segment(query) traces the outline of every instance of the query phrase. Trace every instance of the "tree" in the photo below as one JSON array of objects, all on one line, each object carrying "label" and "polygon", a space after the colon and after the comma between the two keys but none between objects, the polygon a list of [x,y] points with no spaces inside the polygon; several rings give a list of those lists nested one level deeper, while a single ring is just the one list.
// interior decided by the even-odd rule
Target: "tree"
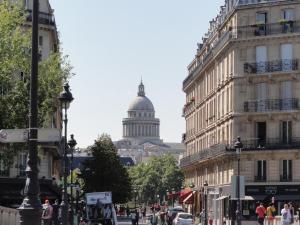
[{"label": "tree", "polygon": [[161,198],[166,195],[166,191],[171,189],[180,190],[184,179],[184,175],[178,166],[176,160],[172,155],[168,154],[160,157],[152,157],[147,164],[143,163],[129,169],[129,173],[133,184],[133,188],[137,190],[144,202],[154,203],[158,194]]},{"label": "tree", "polygon": [[131,181],[129,177],[128,173],[125,167],[121,163],[115,147],[111,139],[107,134],[103,134],[96,140],[94,144],[90,149],[92,153],[92,158],[87,160],[83,164],[83,168],[81,172],[81,177],[84,181],[84,188],[83,188],[85,192],[96,192],[111,191],[112,193],[114,203],[124,203],[130,198],[131,188]]},{"label": "tree", "polygon": [[[24,26],[27,14],[25,10],[14,2],[6,0],[0,2],[0,66],[0,129],[5,129],[28,128],[30,78],[31,40],[30,30]],[[48,127],[53,124],[55,118],[54,114],[58,111],[59,105],[57,98],[62,88],[63,81],[68,79],[71,75],[71,67],[67,59],[59,52],[55,52],[46,60],[39,62],[39,81],[38,104],[39,110],[38,119],[39,127]],[[11,151],[5,151],[4,156],[8,165],[11,164],[12,158],[19,149],[24,149],[24,145],[5,145]]]}]

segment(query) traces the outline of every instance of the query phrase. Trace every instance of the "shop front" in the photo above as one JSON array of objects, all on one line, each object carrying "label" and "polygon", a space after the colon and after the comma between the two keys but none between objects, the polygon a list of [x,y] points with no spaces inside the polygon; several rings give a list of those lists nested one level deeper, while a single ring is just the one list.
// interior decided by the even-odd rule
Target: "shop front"
[{"label": "shop front", "polygon": [[292,202],[295,208],[299,208],[300,204],[300,185],[288,185],[284,184],[270,185],[262,185],[256,184],[258,185],[246,185],[245,187],[245,191],[246,195],[250,195],[256,200],[252,202],[250,206],[248,207],[252,209],[250,212],[250,217],[254,217],[254,219],[256,215],[255,213],[255,209],[257,205],[257,202],[263,202],[264,206],[267,207],[270,203],[274,203],[276,210],[277,215],[279,215],[282,208],[285,203]]}]

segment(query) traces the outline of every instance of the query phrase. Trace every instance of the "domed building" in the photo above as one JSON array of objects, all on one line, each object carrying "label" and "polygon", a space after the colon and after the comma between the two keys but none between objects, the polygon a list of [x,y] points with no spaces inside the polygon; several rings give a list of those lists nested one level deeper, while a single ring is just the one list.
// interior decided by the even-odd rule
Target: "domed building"
[{"label": "domed building", "polygon": [[184,151],[184,145],[181,143],[164,143],[162,139],[160,139],[160,120],[157,118],[155,118],[155,110],[153,105],[150,99],[146,97],[145,92],[145,85],[141,82],[138,87],[138,91],[137,95],[134,100],[130,104],[127,113],[127,118],[124,118],[122,122],[123,126],[123,139],[115,142],[115,145],[118,150],[118,154],[122,157],[131,157],[136,164],[143,162],[147,162],[151,156],[159,156],[170,153],[177,159]]},{"label": "domed building", "polygon": [[142,144],[146,142],[150,142],[154,144],[162,144],[162,140],[160,140],[160,136],[159,131],[160,127],[160,123],[159,119],[155,118],[155,112],[154,107],[150,99],[145,96],[145,88],[142,81],[138,88],[138,93],[135,99],[131,103],[128,110],[128,118],[123,118],[123,139],[131,142],[131,144],[138,145]]}]

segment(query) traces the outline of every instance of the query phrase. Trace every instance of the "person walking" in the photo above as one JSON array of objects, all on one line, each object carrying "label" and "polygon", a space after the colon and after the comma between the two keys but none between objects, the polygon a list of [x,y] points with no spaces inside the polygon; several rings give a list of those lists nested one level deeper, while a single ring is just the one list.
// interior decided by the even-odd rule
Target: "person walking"
[{"label": "person walking", "polygon": [[46,199],[44,204],[43,205],[43,209],[42,216],[43,224],[46,225],[52,225],[52,219],[53,209],[51,205],[50,204],[48,199]]},{"label": "person walking", "polygon": [[290,210],[288,204],[284,204],[284,208],[281,211],[281,221],[282,225],[289,225],[291,221],[291,215]]},{"label": "person walking", "polygon": [[59,225],[59,207],[60,209],[59,201],[60,200],[56,199],[54,204],[52,206],[53,209],[52,216],[53,225]]},{"label": "person walking", "polygon": [[295,213],[294,208],[292,202],[289,202],[288,205],[290,211],[291,217],[290,224],[293,224],[294,222],[294,215]]},{"label": "person walking", "polygon": [[131,213],[131,217],[132,225],[135,225],[136,223],[136,212],[134,209]]},{"label": "person walking", "polygon": [[258,205],[256,209],[256,213],[258,216],[258,221],[259,225],[263,225],[264,224],[264,220],[266,211],[265,207],[264,207],[262,202],[260,202],[259,207]]},{"label": "person walking", "polygon": [[270,203],[266,210],[267,220],[268,221],[268,225],[273,225],[275,216],[275,212],[276,210],[273,203]]},{"label": "person walking", "polygon": [[107,225],[112,225],[111,219],[112,217],[112,210],[110,205],[108,204],[107,204],[104,210],[104,224]]},{"label": "person walking", "polygon": [[137,210],[135,210],[136,214],[135,224],[138,225],[139,223],[139,219],[140,213],[139,215],[139,210],[135,209]]}]

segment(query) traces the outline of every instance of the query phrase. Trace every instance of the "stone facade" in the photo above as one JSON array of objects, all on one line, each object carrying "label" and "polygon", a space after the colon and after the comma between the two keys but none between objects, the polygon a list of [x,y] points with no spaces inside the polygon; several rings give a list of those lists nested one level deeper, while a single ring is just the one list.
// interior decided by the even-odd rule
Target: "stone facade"
[{"label": "stone facade", "polygon": [[[243,201],[243,219],[255,218],[255,201],[264,201],[267,205],[274,196],[276,208],[282,208],[282,204],[286,201],[293,200],[296,204],[300,204],[299,173],[298,167],[300,158],[299,156],[300,140],[298,135],[300,131],[299,112],[300,84],[299,76],[300,38],[300,28],[299,23],[300,1],[260,1],[252,0],[228,1],[220,8],[220,14],[210,22],[209,30],[198,46],[196,57],[188,67],[189,73],[187,77],[183,82],[183,89],[186,95],[186,103],[183,110],[183,115],[186,120],[186,133],[185,137],[186,151],[181,163],[188,182],[195,184],[195,189],[203,195],[204,184],[207,180],[209,192],[208,203],[216,223],[220,224],[224,216],[234,218],[234,210],[230,212],[225,208],[235,208],[235,201],[230,200],[232,180],[232,176],[237,175],[237,156],[234,150],[235,137],[240,136],[244,146],[240,158],[240,174],[245,177],[245,193],[254,201]],[[203,205],[196,203],[196,210],[200,211]]]}]

